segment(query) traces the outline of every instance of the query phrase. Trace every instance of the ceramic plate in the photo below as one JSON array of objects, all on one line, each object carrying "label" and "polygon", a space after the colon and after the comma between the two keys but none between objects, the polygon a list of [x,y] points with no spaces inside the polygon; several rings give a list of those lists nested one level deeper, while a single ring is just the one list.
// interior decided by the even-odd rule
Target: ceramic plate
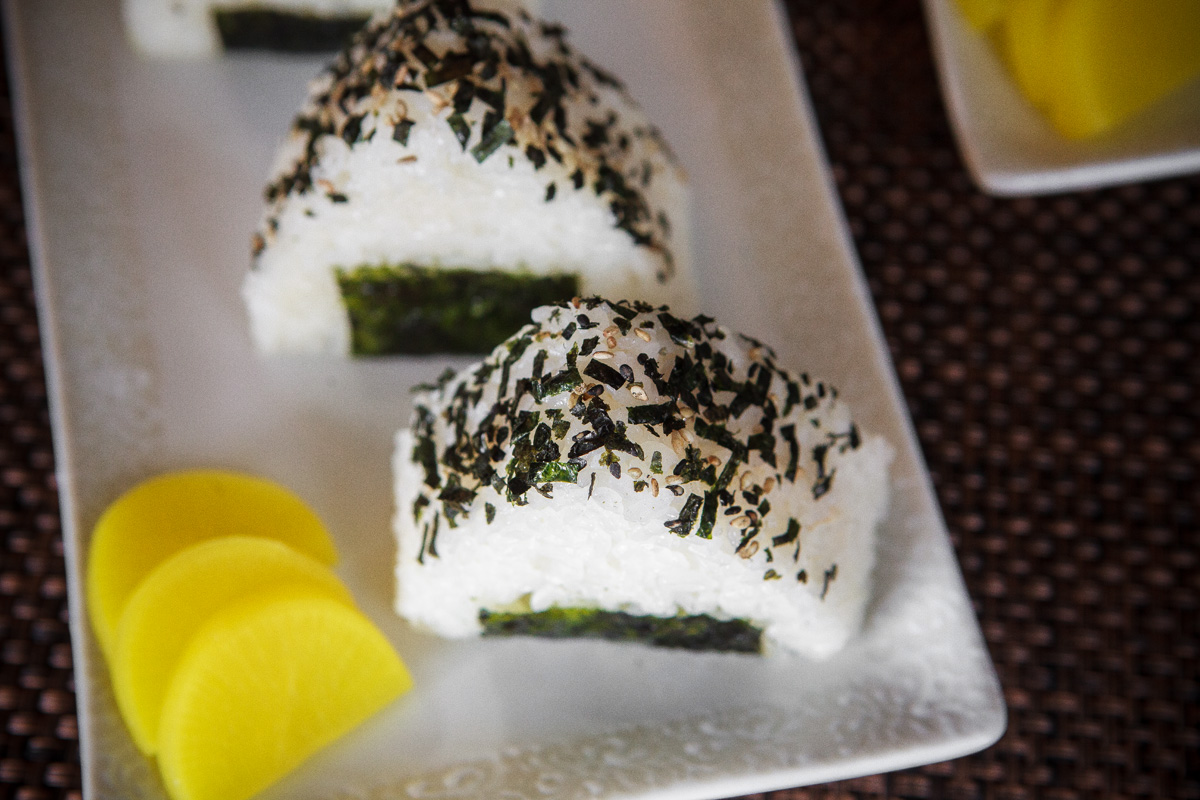
[{"label": "ceramic plate", "polygon": [[1038,195],[1101,187],[1200,171],[1200,81],[1194,82],[1113,131],[1092,139],[1074,142],[1059,135],[1023,97],[1007,73],[989,39],[969,26],[953,0],[924,0],[945,102],[960,148],[974,179],[984,190],[997,195]]},{"label": "ceramic plate", "polygon": [[880,567],[865,632],[843,652],[826,662],[682,653],[606,643],[499,640],[450,643],[414,632],[392,614],[389,460],[392,435],[411,413],[410,388],[444,369],[440,359],[389,359],[348,363],[314,359],[260,360],[251,349],[238,292],[271,156],[318,65],[313,59],[246,57],[176,63],[139,61],[125,45],[114,0],[10,0],[6,13],[38,295],[51,392],[68,567],[85,793],[96,800],[163,797],[154,767],[136,753],[115,711],[106,670],[88,626],[79,583],[90,528],[105,505],[137,480],[174,467],[217,466],[251,471],[280,481],[308,500],[329,524],[343,555],[340,574],[413,669],[417,689],[267,791],[271,798],[716,798],[872,773],[958,756],[991,744],[1005,727],[1002,697],[956,563],[834,195],[781,10],[768,1],[670,0],[546,1],[546,13],[570,26],[580,50],[624,77],[672,143],[693,178],[697,260],[704,308],[732,327],[775,343],[782,363],[824,376],[840,388],[864,426],[887,435],[896,448],[891,512],[880,534]]}]

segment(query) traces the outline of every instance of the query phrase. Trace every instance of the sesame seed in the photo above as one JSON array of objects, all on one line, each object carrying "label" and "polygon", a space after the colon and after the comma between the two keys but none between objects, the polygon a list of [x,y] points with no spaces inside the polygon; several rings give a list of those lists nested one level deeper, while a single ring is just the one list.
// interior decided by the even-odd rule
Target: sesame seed
[{"label": "sesame seed", "polygon": [[759,544],[757,541],[753,541],[739,553],[740,557],[744,559],[748,559],[754,556],[759,551]]},{"label": "sesame seed", "polygon": [[739,486],[742,491],[749,491],[753,484],[753,475],[748,471],[744,472],[739,482]]},{"label": "sesame seed", "polygon": [[687,442],[682,431],[678,430],[672,433],[670,437],[670,442],[673,450],[678,454],[679,454],[686,450]]},{"label": "sesame seed", "polygon": [[635,384],[630,385],[629,389],[630,393],[635,399],[644,400],[649,399],[641,384]]},{"label": "sesame seed", "polygon": [[682,482],[682,477],[678,475],[673,474],[666,476],[665,481],[667,485],[671,485],[678,484]]},{"label": "sesame seed", "polygon": [[742,515],[733,519],[730,524],[734,527],[740,529],[744,529],[750,526],[751,522],[750,517],[746,515]]},{"label": "sesame seed", "polygon": [[614,325],[603,330],[602,333],[605,337],[615,337],[619,332],[619,328]]},{"label": "sesame seed", "polygon": [[659,496],[659,486],[658,481],[654,478],[650,478],[650,484],[653,498]]},{"label": "sesame seed", "polygon": [[612,352],[606,351],[597,351],[592,354],[594,359],[605,360],[609,360],[613,359],[614,355]]},{"label": "sesame seed", "polygon": [[627,470],[628,475],[635,479],[642,477],[642,472],[639,468],[633,467]]},{"label": "sesame seed", "polygon": [[714,455],[710,455],[706,460],[708,464],[714,466],[718,466],[722,463],[720,459]]},{"label": "sesame seed", "polygon": [[418,160],[416,155],[407,155],[397,160],[397,164],[401,164],[414,163]]},{"label": "sesame seed", "polygon": [[774,487],[775,483],[775,479],[772,477],[768,477],[764,483],[763,488],[764,493],[770,493]]},{"label": "sesame seed", "polygon": [[646,330],[639,328],[635,330],[635,335],[639,338],[645,342],[650,342],[651,338],[650,334]]},{"label": "sesame seed", "polygon": [[686,420],[693,418],[695,416],[695,412],[690,407],[684,406],[679,410],[680,417]]},{"label": "sesame seed", "polygon": [[571,303],[574,309],[579,309],[581,305],[581,299],[578,295],[572,298]]},{"label": "sesame seed", "polygon": [[617,346],[617,340],[612,336],[610,335],[605,337],[605,341],[608,348],[613,349]]}]

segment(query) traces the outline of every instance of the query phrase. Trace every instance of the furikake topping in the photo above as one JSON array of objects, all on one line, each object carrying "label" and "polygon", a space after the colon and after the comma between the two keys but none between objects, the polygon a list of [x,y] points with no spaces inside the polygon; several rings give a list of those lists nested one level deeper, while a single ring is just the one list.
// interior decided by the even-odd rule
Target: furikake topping
[{"label": "furikake topping", "polygon": [[[352,149],[375,140],[375,134],[406,150],[422,126],[442,126],[452,132],[462,150],[481,163],[505,154],[511,167],[519,159],[546,175],[544,202],[553,203],[567,191],[590,192],[610,209],[614,226],[659,257],[658,280],[663,283],[673,274],[669,219],[651,198],[653,185],[668,172],[678,174],[672,154],[658,132],[644,121],[622,84],[572,50],[561,26],[536,21],[523,12],[513,15],[476,9],[470,0],[401,0],[391,14],[372,19],[313,85],[309,102],[293,122],[292,131],[300,156],[267,187],[268,219],[254,240],[255,256],[273,241],[283,201],[292,196],[335,191],[313,175],[325,137],[337,137]],[[416,158],[401,152],[399,164]]]},{"label": "furikake topping", "polygon": [[[762,573],[765,581],[787,574],[807,583],[807,572],[799,567],[807,525],[820,521],[825,498],[835,483],[839,459],[862,443],[858,428],[839,410],[836,391],[803,375],[797,378],[776,366],[773,351],[753,339],[730,333],[703,315],[687,321],[648,304],[578,298],[537,309],[534,319],[477,366],[429,388],[418,400],[413,427],[415,442],[412,458],[426,476],[413,513],[426,541],[419,557],[434,556],[438,525],[454,526],[469,514],[484,514],[490,524],[505,505],[521,507],[537,496],[554,499],[556,485],[580,486],[589,501],[599,484],[653,501],[665,535],[708,540],[742,558],[773,565]],[[826,569],[819,588],[823,599],[836,575],[836,567],[806,564],[811,570]]]}]

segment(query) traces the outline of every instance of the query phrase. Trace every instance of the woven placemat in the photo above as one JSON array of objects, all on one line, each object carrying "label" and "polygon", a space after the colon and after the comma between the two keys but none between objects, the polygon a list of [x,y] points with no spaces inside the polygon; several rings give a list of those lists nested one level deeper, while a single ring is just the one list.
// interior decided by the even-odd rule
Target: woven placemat
[{"label": "woven placemat", "polygon": [[[815,798],[1048,798],[1200,798],[1199,535],[1200,382],[1200,177],[1047,198],[996,200],[976,191],[961,163],[942,108],[919,4],[910,0],[789,0],[787,6],[837,185],[939,496],[1009,704],[1009,733],[982,754],[917,769],[754,797],[788,800]],[[0,624],[0,798],[78,798],[80,781],[61,541],[46,398],[5,81],[0,106]]]},{"label": "woven placemat", "polygon": [[80,797],[80,770],[64,566],[46,388],[21,199],[7,75],[0,78],[0,240],[0,538],[0,797],[24,800]]}]

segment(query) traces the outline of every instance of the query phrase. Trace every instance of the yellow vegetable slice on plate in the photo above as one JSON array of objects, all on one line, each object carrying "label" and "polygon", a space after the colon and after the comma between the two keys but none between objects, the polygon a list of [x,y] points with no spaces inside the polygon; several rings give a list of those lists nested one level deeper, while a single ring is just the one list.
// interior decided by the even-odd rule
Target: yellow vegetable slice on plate
[{"label": "yellow vegetable slice on plate", "polygon": [[228,535],[250,535],[279,540],[325,564],[335,564],[337,552],[326,528],[314,512],[289,490],[270,481],[239,473],[216,470],[194,470],[160,475],[130,489],[105,510],[93,530],[86,567],[87,603],[92,626],[106,658],[110,661],[121,613],[138,584],[161,562],[183,548],[203,540]]},{"label": "yellow vegetable slice on plate", "polygon": [[1056,81],[1049,112],[1055,127],[1069,138],[1083,138],[1105,132],[1200,76],[1200,0],[1062,0],[1063,6],[1056,22],[1056,61],[1060,76]]},{"label": "yellow vegetable slice on plate", "polygon": [[1043,107],[1048,101],[1056,70],[1053,34],[1054,17],[1062,0],[1011,0],[1000,35],[1005,59],[1021,91],[1034,106]]},{"label": "yellow vegetable slice on plate", "polygon": [[1006,13],[1010,0],[957,0],[958,5],[967,21],[975,30],[983,32],[988,30],[1000,22]]},{"label": "yellow vegetable slice on plate", "polygon": [[157,751],[159,720],[165,695],[179,660],[193,635],[216,612],[242,598],[275,586],[288,586],[353,606],[351,594],[325,565],[277,541],[266,538],[235,536],[211,539],[185,548],[156,567],[141,583],[127,603],[118,628],[112,662],[112,678],[119,709],[139,749],[151,756]]},{"label": "yellow vegetable slice on plate", "polygon": [[165,700],[160,731],[159,765],[168,791],[174,800],[245,800],[263,789],[412,687],[406,668],[382,634],[361,613],[333,600],[289,591],[273,591],[249,597],[217,613],[196,634],[180,662]]}]

